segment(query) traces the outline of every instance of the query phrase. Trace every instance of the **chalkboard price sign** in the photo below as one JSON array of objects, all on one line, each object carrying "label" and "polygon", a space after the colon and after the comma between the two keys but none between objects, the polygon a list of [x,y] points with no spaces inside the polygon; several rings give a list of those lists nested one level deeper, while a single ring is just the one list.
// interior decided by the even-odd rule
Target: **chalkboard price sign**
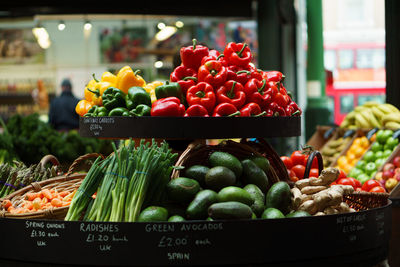
[{"label": "chalkboard price sign", "polygon": [[[203,221],[139,223],[93,222],[77,222],[14,219],[0,218],[0,225],[0,258],[52,264],[71,264],[112,266],[123,265],[151,266],[196,265],[254,264],[299,263],[309,263],[313,262],[334,264],[368,261],[365,266],[377,263],[387,257],[391,225],[391,203],[383,207],[360,212],[323,216],[280,219],[239,220],[231,221]],[[297,249],[286,249],[289,243]]]}]

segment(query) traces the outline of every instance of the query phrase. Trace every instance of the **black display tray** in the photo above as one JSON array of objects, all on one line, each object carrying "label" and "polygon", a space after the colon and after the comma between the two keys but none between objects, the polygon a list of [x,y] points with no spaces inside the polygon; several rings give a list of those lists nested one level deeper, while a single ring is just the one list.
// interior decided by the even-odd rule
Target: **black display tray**
[{"label": "black display tray", "polygon": [[284,137],[299,136],[301,133],[301,117],[189,117],[90,117],[80,117],[79,132],[81,136],[86,137],[121,138],[150,138],[177,139],[208,139],[231,138],[270,137]]},{"label": "black display tray", "polygon": [[47,220],[0,219],[0,231],[1,241],[0,258],[4,260],[16,260],[28,262],[40,262],[48,264],[64,264],[116,266],[218,265],[242,265],[283,266],[292,264],[301,266],[372,266],[387,258],[389,241],[391,230],[391,202],[387,206],[360,212],[313,217],[282,219],[230,221],[194,221],[171,223],[102,223],[51,221]]}]

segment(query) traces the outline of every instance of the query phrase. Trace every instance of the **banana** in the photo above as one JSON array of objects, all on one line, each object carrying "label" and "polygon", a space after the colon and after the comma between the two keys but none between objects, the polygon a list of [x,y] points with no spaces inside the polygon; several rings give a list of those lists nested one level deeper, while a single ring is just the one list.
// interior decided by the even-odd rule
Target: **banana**
[{"label": "banana", "polygon": [[358,112],[355,116],[355,120],[357,128],[367,129],[371,128],[369,122],[359,113]]},{"label": "banana", "polygon": [[359,113],[363,116],[363,117],[369,124],[370,128],[378,127],[379,124],[374,116],[370,110],[371,109],[366,109]]},{"label": "banana", "polygon": [[386,128],[394,130],[400,129],[400,123],[395,122],[391,121],[390,121],[385,124],[385,128]]},{"label": "banana", "polygon": [[382,121],[382,124],[386,125],[386,123],[391,121],[393,122],[400,123],[400,113],[392,113],[388,114],[385,114],[382,118],[381,123]]},{"label": "banana", "polygon": [[392,110],[392,112],[400,112],[400,110],[398,108],[391,104],[387,103],[383,104],[382,105]]},{"label": "banana", "polygon": [[355,117],[356,112],[354,111],[352,111],[348,113],[345,118],[349,120],[356,118]]},{"label": "banana", "polygon": [[386,114],[384,113],[379,109],[375,106],[371,108],[372,113],[373,113],[378,120],[381,121],[383,116]]},{"label": "banana", "polygon": [[369,117],[369,121],[371,125],[375,128],[381,128],[382,126],[382,125],[377,119],[373,113],[371,113]]},{"label": "banana", "polygon": [[384,114],[388,114],[393,112],[393,109],[389,107],[384,104],[382,104],[376,107],[384,113]]},{"label": "banana", "polygon": [[381,104],[375,101],[367,101],[361,106],[367,107],[371,107],[376,106]]},{"label": "banana", "polygon": [[358,106],[354,108],[354,111],[357,112],[355,113],[360,112],[364,110],[368,108],[363,106],[362,106]]}]

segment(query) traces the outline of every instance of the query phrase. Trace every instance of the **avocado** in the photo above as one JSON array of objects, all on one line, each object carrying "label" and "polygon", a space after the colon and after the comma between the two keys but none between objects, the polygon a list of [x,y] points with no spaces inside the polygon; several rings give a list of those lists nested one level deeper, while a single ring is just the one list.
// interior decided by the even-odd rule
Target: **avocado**
[{"label": "avocado", "polygon": [[257,216],[258,217],[260,217],[265,208],[265,195],[261,190],[260,188],[253,184],[247,184],[243,189],[249,193],[254,201],[252,205],[250,206],[252,210]]},{"label": "avocado", "polygon": [[171,202],[172,201],[167,201],[162,203],[162,206],[167,209],[169,215],[170,214],[179,215],[179,216],[184,217],[186,216],[186,208],[187,204],[183,203]]},{"label": "avocado", "polygon": [[217,151],[212,153],[209,157],[209,164],[213,167],[219,166],[223,166],[228,168],[234,172],[236,177],[240,177],[242,173],[242,166],[238,158],[233,155],[229,153],[220,151]]},{"label": "avocado", "polygon": [[290,213],[286,215],[286,218],[303,217],[312,216],[308,213],[309,212],[298,210],[300,211],[297,211]]},{"label": "avocado", "polygon": [[140,213],[138,220],[140,222],[150,222],[163,221],[167,221],[168,217],[168,211],[164,207],[154,206],[149,206]]},{"label": "avocado", "polygon": [[253,211],[251,219],[257,219],[257,216]]},{"label": "avocado", "polygon": [[207,172],[207,173],[205,177],[206,186],[211,189],[217,191],[218,191],[227,186],[235,185],[236,181],[236,177],[233,171],[226,167],[222,166],[217,166],[212,168]]},{"label": "avocado", "polygon": [[222,189],[218,192],[218,201],[221,202],[235,201],[240,202],[249,206],[251,206],[254,202],[254,201],[251,195],[245,190],[241,188],[234,186],[229,186]]},{"label": "avocado", "polygon": [[179,177],[174,179],[173,179],[167,184],[166,189],[168,197],[171,200],[182,203],[187,203],[191,201],[194,197],[200,190],[200,186],[198,182],[196,180],[184,177]]},{"label": "avocado", "polygon": [[268,208],[262,213],[261,218],[264,219],[270,219],[285,218],[284,214],[279,210],[275,208]]},{"label": "avocado", "polygon": [[204,188],[205,186],[205,176],[208,171],[210,168],[206,166],[200,165],[193,165],[185,170],[185,177],[187,177],[195,180],[199,182],[200,186]]},{"label": "avocado", "polygon": [[285,182],[281,181],[272,185],[270,189],[268,191],[266,195],[266,203],[265,207],[268,208],[275,208],[280,210],[283,214],[287,214],[289,212],[289,208],[291,201],[291,194],[289,185]]},{"label": "avocado", "polygon": [[178,215],[174,215],[168,218],[168,222],[177,222],[186,221],[184,220],[186,219],[181,216]]},{"label": "avocado", "polygon": [[244,184],[254,184],[258,186],[261,190],[262,192],[266,193],[269,185],[269,181],[267,176],[266,173],[251,160],[250,159],[246,159],[241,162],[241,163],[243,167],[243,171],[242,176],[241,178]]},{"label": "avocado", "polygon": [[270,167],[270,163],[268,159],[262,156],[255,156],[257,157],[252,157],[251,160],[260,168],[266,173],[269,171]]},{"label": "avocado", "polygon": [[193,200],[192,201],[188,206],[186,210],[186,214],[187,218],[192,219],[206,219],[208,216],[208,207],[214,203],[217,202],[218,194],[214,191],[207,189],[206,189],[197,193]]},{"label": "avocado", "polygon": [[208,215],[213,219],[251,219],[252,217],[252,212],[251,208],[247,205],[240,202],[234,201],[228,201],[230,202],[213,203],[208,209]]}]

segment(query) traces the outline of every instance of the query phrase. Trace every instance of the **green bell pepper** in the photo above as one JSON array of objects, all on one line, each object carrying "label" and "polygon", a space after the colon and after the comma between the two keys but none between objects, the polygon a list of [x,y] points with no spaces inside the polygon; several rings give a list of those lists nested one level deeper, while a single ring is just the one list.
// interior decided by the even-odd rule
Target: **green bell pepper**
[{"label": "green bell pepper", "polygon": [[102,98],[103,96],[103,105],[107,110],[111,110],[118,107],[126,107],[125,98],[125,94],[120,89],[113,87],[108,87],[104,92]]},{"label": "green bell pepper", "polygon": [[146,92],[144,88],[136,86],[129,88],[128,93],[125,98],[126,98],[126,105],[129,110],[135,109],[138,105],[143,104],[148,105],[146,106],[151,106],[151,99],[150,94]]},{"label": "green bell pepper", "polygon": [[106,116],[108,116],[109,111],[103,106],[102,106],[98,108],[97,111],[97,116],[101,117]]},{"label": "green bell pepper", "polygon": [[84,116],[85,117],[93,117],[97,116],[97,114],[99,106],[95,105],[93,106],[92,106]]},{"label": "green bell pepper", "polygon": [[151,107],[147,105],[143,104],[139,104],[136,108],[130,111],[130,114],[134,116],[150,116],[151,114]]},{"label": "green bell pepper", "polygon": [[183,103],[185,99],[183,95],[182,90],[179,84],[180,83],[166,81],[164,84],[159,86],[155,88],[155,94],[157,99],[165,98],[170,97],[176,97]]},{"label": "green bell pepper", "polygon": [[129,110],[123,107],[119,107],[112,109],[109,113],[108,115],[111,116],[129,116],[130,114],[129,115]]}]

